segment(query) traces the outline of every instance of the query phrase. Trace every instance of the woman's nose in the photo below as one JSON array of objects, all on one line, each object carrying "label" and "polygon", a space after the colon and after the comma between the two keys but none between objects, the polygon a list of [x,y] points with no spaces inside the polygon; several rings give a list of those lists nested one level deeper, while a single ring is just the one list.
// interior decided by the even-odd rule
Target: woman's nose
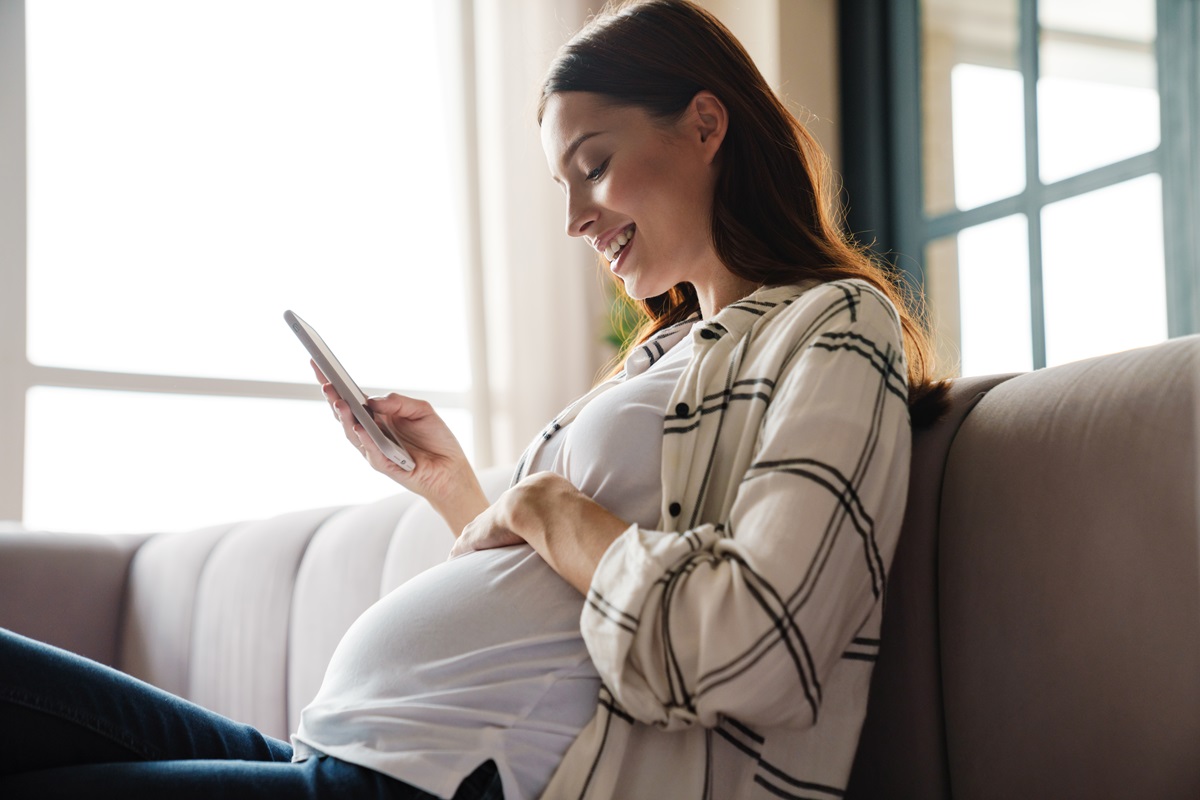
[{"label": "woman's nose", "polygon": [[589,202],[584,198],[577,198],[569,195],[567,201],[566,224],[566,232],[569,236],[578,237],[586,235],[598,217],[598,212],[594,205]]}]

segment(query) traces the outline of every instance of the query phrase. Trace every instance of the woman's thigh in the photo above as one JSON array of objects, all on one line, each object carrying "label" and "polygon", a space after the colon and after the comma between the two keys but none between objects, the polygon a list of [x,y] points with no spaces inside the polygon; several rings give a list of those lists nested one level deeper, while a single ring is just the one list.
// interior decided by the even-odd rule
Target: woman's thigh
[{"label": "woman's thigh", "polygon": [[[249,800],[261,798],[283,800],[439,800],[435,796],[374,771],[326,756],[295,763],[193,760],[82,765],[21,774],[0,779],[0,795],[8,800],[49,800],[85,797],[95,800],[160,797],[175,800]],[[488,761],[463,783],[454,800],[503,800],[494,763]]]},{"label": "woman's thigh", "polygon": [[237,723],[120,672],[74,654],[0,629],[0,775],[79,764],[125,761],[200,759],[233,759],[251,761],[289,761],[292,753],[289,744],[264,735],[250,726]]},{"label": "woman's thigh", "polygon": [[[434,796],[372,770],[324,756],[293,764],[291,746],[115,670],[74,654],[0,629],[0,798],[90,797],[95,798],[164,797],[173,800],[196,798],[351,798],[399,800],[434,800]],[[488,760],[463,780],[454,800],[503,800],[496,764]]]}]

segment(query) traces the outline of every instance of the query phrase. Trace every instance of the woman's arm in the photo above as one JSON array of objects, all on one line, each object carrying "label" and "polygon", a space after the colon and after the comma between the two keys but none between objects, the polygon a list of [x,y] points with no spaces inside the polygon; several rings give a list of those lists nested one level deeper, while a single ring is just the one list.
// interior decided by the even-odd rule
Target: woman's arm
[{"label": "woman's arm", "polygon": [[597,566],[608,547],[628,528],[628,524],[579,491],[565,478],[550,472],[541,472],[528,477],[507,491],[489,508],[466,527],[454,546],[452,556],[468,551],[528,542],[555,571],[582,594],[586,594]]},{"label": "woman's arm", "polygon": [[865,288],[826,285],[799,298],[739,353],[732,340],[712,344],[716,357],[677,398],[695,412],[668,424],[664,450],[668,519],[679,531],[651,531],[632,526],[609,545],[593,575],[581,628],[599,673],[623,709],[637,720],[669,728],[692,725],[715,726],[725,715],[750,725],[810,726],[817,720],[826,688],[840,675],[859,674],[865,663],[845,654],[868,620],[876,620],[907,494],[910,440],[903,354],[894,311]]}]

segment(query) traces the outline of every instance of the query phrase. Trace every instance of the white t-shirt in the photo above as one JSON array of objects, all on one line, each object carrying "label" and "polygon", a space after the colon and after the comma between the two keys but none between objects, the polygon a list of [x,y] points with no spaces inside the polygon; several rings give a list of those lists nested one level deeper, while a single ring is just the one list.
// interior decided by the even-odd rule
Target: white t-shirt
[{"label": "white t-shirt", "polygon": [[[388,774],[434,794],[450,797],[464,777],[490,757],[497,765],[507,799],[539,796],[571,743],[595,712],[600,682],[578,629],[584,598],[527,546],[472,552],[431,568],[384,596],[352,625],[336,649],[317,697],[303,712],[293,742],[297,760],[323,753]],[[659,348],[649,357],[639,350],[626,362],[626,376],[596,388],[571,408],[573,420],[539,435],[526,454],[527,472],[552,469],[622,519],[649,527],[658,524],[661,501],[661,439],[667,401],[689,360],[691,337],[679,336],[673,349]]]}]

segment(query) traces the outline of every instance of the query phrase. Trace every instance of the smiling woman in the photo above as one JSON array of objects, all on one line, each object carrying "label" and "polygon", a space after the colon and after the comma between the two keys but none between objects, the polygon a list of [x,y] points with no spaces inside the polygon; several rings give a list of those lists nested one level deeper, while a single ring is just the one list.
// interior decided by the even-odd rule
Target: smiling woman
[{"label": "smiling woman", "polygon": [[[290,745],[28,640],[0,634],[0,664],[15,677],[0,681],[0,732],[0,789],[21,798],[97,785],[137,796],[170,787],[173,796],[311,797],[330,789],[354,797],[729,798],[844,794],[878,648],[887,576],[905,509],[913,420],[937,409],[942,387],[931,379],[924,333],[889,274],[848,239],[827,192],[824,158],[812,138],[773,93],[738,41],[714,16],[688,0],[641,0],[607,7],[559,50],[543,83],[539,115],[549,171],[565,189],[567,234],[587,240],[648,313],[647,331],[618,372],[569,404],[534,437],[518,461],[512,485],[491,503],[456,437],[429,402],[397,393],[366,401],[374,419],[412,454],[411,471],[387,459],[328,382],[321,387],[353,451],[374,469],[423,497],[455,536],[450,558],[429,568],[362,613],[338,643],[315,699],[304,709]],[[118,732],[119,749],[92,728]]]}]

